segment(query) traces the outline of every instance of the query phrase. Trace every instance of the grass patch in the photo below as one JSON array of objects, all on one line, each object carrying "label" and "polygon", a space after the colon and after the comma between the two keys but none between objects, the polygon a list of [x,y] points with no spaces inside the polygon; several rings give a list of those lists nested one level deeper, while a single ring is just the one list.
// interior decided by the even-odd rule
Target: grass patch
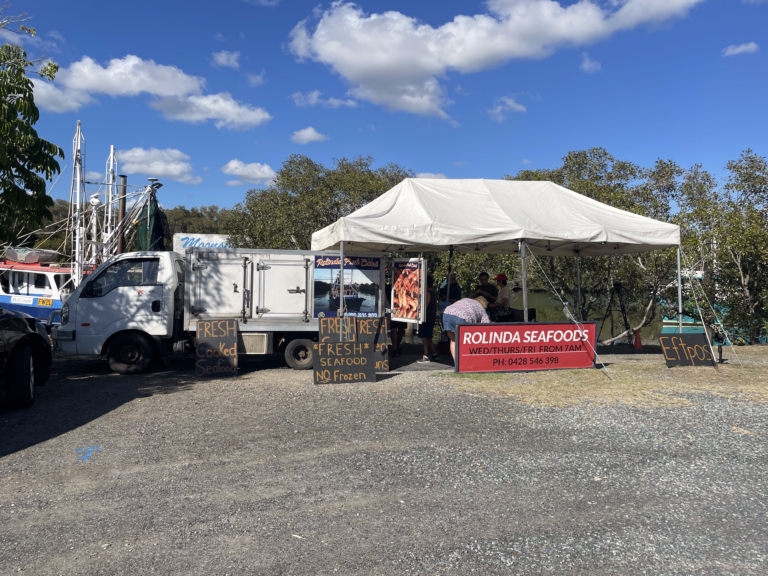
[{"label": "grass patch", "polygon": [[600,369],[543,371],[523,373],[450,375],[449,382],[466,392],[508,397],[523,403],[540,406],[597,405],[622,404],[650,407],[680,407],[692,404],[684,395],[692,393],[708,393],[755,403],[768,403],[768,363],[761,363],[760,358],[768,358],[768,348],[764,348],[760,354],[751,349],[748,354],[754,362],[741,365],[720,365],[718,369],[708,368],[667,368],[662,357],[656,362],[634,362],[627,360],[604,358],[605,362],[614,362],[608,368],[613,381]]}]

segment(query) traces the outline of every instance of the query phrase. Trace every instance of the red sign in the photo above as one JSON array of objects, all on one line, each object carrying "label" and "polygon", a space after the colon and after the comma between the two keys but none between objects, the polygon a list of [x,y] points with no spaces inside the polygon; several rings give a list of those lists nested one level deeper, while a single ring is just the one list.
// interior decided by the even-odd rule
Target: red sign
[{"label": "red sign", "polygon": [[525,371],[559,369],[592,368],[595,364],[595,350],[597,335],[597,322],[586,322],[578,323],[563,322],[559,323],[511,323],[458,325],[456,336],[456,371],[460,373]]}]

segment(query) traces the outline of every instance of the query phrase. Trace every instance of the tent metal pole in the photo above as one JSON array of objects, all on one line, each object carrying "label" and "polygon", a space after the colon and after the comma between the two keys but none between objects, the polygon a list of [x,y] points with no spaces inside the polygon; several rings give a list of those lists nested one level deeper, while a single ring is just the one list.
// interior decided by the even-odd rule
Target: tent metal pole
[{"label": "tent metal pole", "polygon": [[445,301],[448,302],[450,301],[450,279],[452,270],[453,246],[450,246],[449,249],[448,273],[446,280],[446,292]]},{"label": "tent metal pole", "polygon": [[343,331],[345,300],[345,288],[344,265],[345,260],[344,257],[344,242],[340,241],[340,255],[339,300],[339,310],[338,314],[340,319],[339,322],[339,341],[344,342],[343,334],[344,330]]},{"label": "tent metal pole", "polygon": [[529,322],[528,311],[527,279],[526,260],[526,247],[525,242],[521,240],[519,246],[520,244],[521,261],[522,281],[523,303],[523,310],[524,322]]},{"label": "tent metal pole", "polygon": [[582,307],[581,287],[580,266],[580,257],[581,256],[577,255],[577,276],[578,298],[578,310],[579,320],[583,322]]},{"label": "tent metal pole", "polygon": [[681,268],[681,254],[680,245],[677,248],[677,265],[678,287],[678,317],[679,333],[682,334],[683,330],[683,316],[682,293]]}]

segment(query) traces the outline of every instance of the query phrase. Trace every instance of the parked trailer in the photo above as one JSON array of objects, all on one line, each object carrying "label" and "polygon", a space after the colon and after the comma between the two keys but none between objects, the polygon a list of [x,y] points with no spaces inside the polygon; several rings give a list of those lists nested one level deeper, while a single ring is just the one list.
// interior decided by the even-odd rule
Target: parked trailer
[{"label": "parked trailer", "polygon": [[[338,291],[333,295],[334,282],[339,280],[338,263],[340,253],[332,251],[290,251],[212,248],[187,248],[184,254],[173,252],[137,252],[118,255],[105,262],[74,291],[62,308],[60,325],[53,329],[51,335],[58,349],[70,354],[106,356],[113,370],[123,374],[143,372],[158,356],[164,359],[194,354],[194,340],[198,320],[235,317],[238,321],[238,354],[250,355],[283,353],[289,366],[295,369],[312,369],[312,343],[318,340],[318,317],[335,316],[339,300]],[[385,309],[384,257],[380,254],[350,254],[344,260],[360,265],[354,272],[344,269],[345,297],[357,294],[356,315],[374,317],[383,316]]]}]

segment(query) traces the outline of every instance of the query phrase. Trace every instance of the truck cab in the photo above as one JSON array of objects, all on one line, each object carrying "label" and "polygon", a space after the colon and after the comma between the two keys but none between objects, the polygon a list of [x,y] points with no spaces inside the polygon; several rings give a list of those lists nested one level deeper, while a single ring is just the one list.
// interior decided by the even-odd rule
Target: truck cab
[{"label": "truck cab", "polygon": [[61,350],[69,354],[90,355],[106,355],[113,370],[122,373],[133,373],[145,370],[157,354],[163,352],[172,344],[175,327],[181,319],[183,307],[184,258],[175,252],[134,252],[118,255],[108,260],[82,281],[62,307],[61,324],[52,331],[52,336]]}]

